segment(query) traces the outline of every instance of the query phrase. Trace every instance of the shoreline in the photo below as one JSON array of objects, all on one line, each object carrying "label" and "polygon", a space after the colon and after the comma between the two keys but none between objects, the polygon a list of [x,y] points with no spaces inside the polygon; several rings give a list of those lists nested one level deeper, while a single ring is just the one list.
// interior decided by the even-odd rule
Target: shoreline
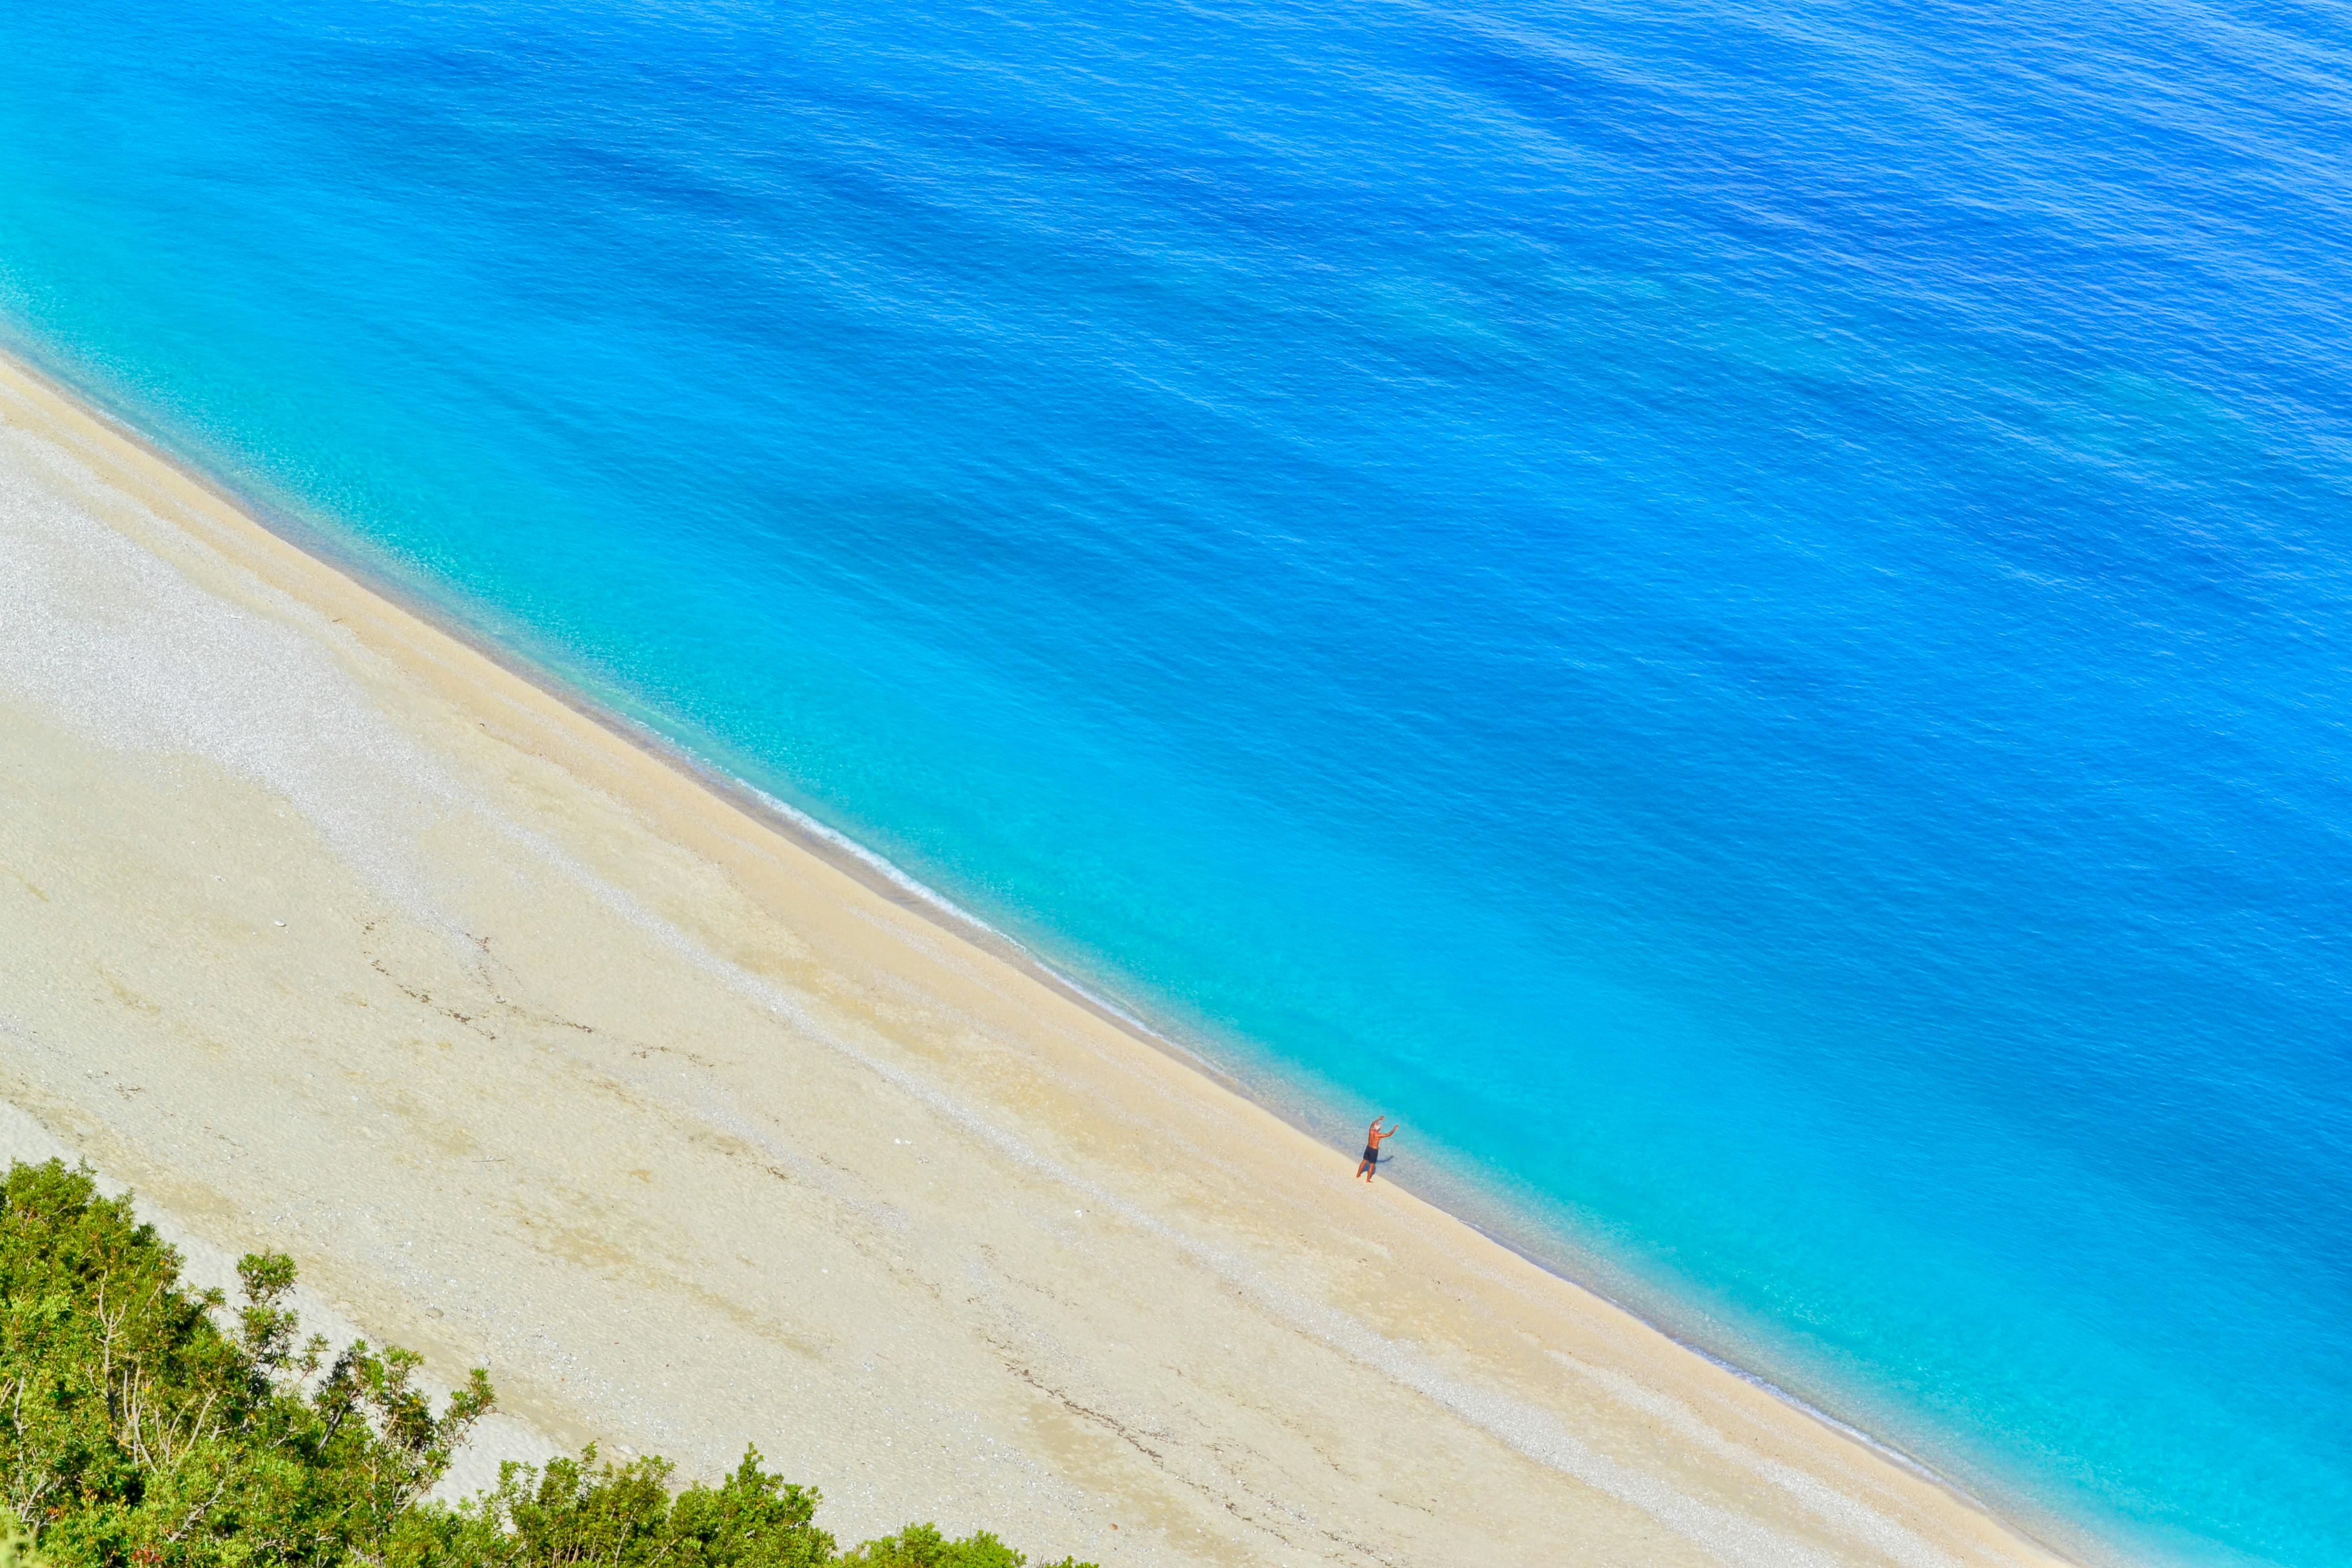
[{"label": "shoreline", "polygon": [[[1272,1102],[1160,1029],[1063,973],[1015,939],[995,929],[853,840],[704,760],[672,740],[564,685],[521,654],[470,629],[416,593],[405,591],[306,522],[244,496],[47,369],[11,349],[0,368],[15,373],[155,463],[282,548],[469,653],[742,818],[863,887],[866,891],[1005,966],[1224,1095],[1328,1148],[1337,1148],[1287,1106]],[[1698,1358],[1801,1416],[1830,1436],[1909,1473],[2002,1533],[2059,1562],[2055,1551],[1920,1461],[1720,1354],[1633,1311],[1551,1259],[1474,1219],[1396,1188],[1445,1224],[1456,1226],[1688,1354]]]},{"label": "shoreline", "polygon": [[618,739],[666,765],[734,809],[959,938],[1010,963],[1154,1049],[1166,1052],[1234,1094],[1261,1104],[1237,1079],[1129,1008],[1063,973],[1024,943],[969,911],[854,838],[697,753],[680,742],[572,687],[522,654],[467,624],[421,593],[396,583],[325,531],[288,510],[241,492],[189,456],[175,451],[131,420],[30,357],[22,342],[0,342],[0,364],[34,382],[280,541],[488,661]]}]

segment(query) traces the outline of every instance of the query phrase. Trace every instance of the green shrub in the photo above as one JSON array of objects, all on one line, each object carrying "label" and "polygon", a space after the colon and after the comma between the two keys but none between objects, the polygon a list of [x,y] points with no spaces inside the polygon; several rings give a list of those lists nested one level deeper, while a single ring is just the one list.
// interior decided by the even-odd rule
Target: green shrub
[{"label": "green shrub", "polygon": [[1024,1560],[985,1531],[951,1542],[924,1524],[843,1553],[814,1521],[819,1494],[764,1472],[755,1450],[721,1484],[672,1490],[673,1467],[650,1457],[615,1466],[587,1452],[539,1468],[508,1465],[497,1488],[452,1509],[425,1498],[494,1396],[478,1369],[437,1414],[414,1383],[421,1359],[404,1350],[355,1343],[331,1357],[321,1338],[299,1342],[296,1315],[285,1306],[295,1269],[282,1255],[250,1255],[239,1265],[245,1301],[226,1331],[223,1296],[181,1289],[178,1256],[134,1215],[129,1199],[104,1199],[85,1170],[15,1164],[0,1183],[0,1505],[19,1527],[0,1532],[0,1568],[258,1568],[277,1564],[399,1568],[1022,1568]]},{"label": "green shrub", "polygon": [[673,1495],[668,1461],[650,1457],[618,1466],[599,1462],[593,1445],[578,1461],[556,1458],[542,1470],[509,1463],[496,1489],[454,1509],[417,1509],[393,1545],[393,1563],[417,1568],[548,1568],[574,1563],[611,1564],[614,1568],[814,1568],[837,1561],[831,1536],[813,1524],[818,1495],[762,1471],[756,1451],[748,1451],[739,1468],[717,1488],[697,1484]]},{"label": "green shrub", "polygon": [[[871,1541],[836,1561],[864,1568],[1024,1568],[1025,1558],[1003,1545],[992,1532],[981,1531],[961,1541],[947,1541],[931,1523],[911,1525],[897,1535]],[[1091,1568],[1068,1559],[1045,1568]]]},{"label": "green shrub", "polygon": [[35,1549],[32,1533],[13,1517],[0,1515],[0,1568],[44,1568],[44,1561]]}]

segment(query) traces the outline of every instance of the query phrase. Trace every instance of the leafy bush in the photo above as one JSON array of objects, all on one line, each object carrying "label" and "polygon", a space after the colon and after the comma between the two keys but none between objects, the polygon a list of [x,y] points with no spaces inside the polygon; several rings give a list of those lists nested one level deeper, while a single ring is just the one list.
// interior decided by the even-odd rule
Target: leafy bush
[{"label": "leafy bush", "polygon": [[[962,1541],[946,1541],[932,1524],[910,1525],[898,1535],[871,1541],[837,1561],[867,1568],[1023,1568],[1023,1556],[1002,1544],[993,1534],[982,1531]],[[1066,1561],[1051,1568],[1082,1568]]]},{"label": "leafy bush", "polygon": [[509,1463],[497,1489],[457,1508],[417,1510],[389,1553],[394,1563],[419,1568],[552,1568],[560,1564],[595,1563],[631,1568],[675,1564],[678,1568],[814,1568],[838,1561],[831,1536],[813,1524],[817,1495],[762,1472],[755,1451],[718,1488],[697,1485],[672,1495],[670,1464],[650,1457],[621,1465],[599,1464],[593,1445],[579,1461],[557,1458],[542,1471]]},{"label": "leafy bush", "polygon": [[245,1302],[224,1329],[225,1298],[181,1289],[178,1256],[135,1216],[129,1200],[101,1197],[88,1173],[51,1163],[13,1166],[0,1184],[0,1503],[23,1529],[0,1529],[0,1568],[255,1568],[281,1563],[380,1568],[1022,1568],[1024,1560],[985,1531],[951,1542],[923,1524],[843,1553],[814,1521],[820,1495],[764,1472],[755,1450],[721,1484],[673,1489],[673,1467],[659,1458],[603,1463],[592,1446],[579,1459],[503,1468],[499,1487],[452,1509],[426,1497],[494,1398],[479,1369],[437,1414],[414,1383],[421,1359],[404,1350],[355,1343],[332,1355],[320,1337],[299,1342],[297,1316],[285,1305],[295,1270],[283,1255],[249,1255],[239,1266]]}]

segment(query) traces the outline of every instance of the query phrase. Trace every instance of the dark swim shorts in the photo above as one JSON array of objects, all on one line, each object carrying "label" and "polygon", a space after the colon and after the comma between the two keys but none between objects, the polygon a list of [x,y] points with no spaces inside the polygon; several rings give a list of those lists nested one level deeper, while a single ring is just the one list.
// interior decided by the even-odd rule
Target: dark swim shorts
[{"label": "dark swim shorts", "polygon": [[1377,1145],[1368,1145],[1364,1152],[1363,1159],[1368,1162],[1377,1163],[1378,1157]]}]

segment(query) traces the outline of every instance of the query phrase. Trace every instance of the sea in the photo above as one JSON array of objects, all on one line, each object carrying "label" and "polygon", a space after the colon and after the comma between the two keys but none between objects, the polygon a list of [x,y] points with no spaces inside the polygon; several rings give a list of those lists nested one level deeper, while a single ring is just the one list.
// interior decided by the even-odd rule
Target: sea
[{"label": "sea", "polygon": [[570,692],[862,845],[1351,1152],[1374,1110],[1402,1119],[1391,1175],[1958,1485],[2087,1562],[2341,1568],[2352,1554],[2352,12],[2298,0],[48,0],[0,10],[0,339],[364,571]]}]

